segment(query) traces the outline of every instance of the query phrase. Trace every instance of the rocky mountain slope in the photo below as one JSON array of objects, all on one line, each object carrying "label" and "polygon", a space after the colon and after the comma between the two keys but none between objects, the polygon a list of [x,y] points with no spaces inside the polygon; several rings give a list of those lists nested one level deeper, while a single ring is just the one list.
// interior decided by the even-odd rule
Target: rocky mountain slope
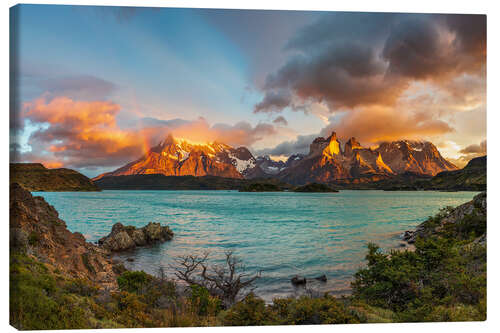
[{"label": "rocky mountain slope", "polygon": [[438,174],[426,183],[423,184],[426,188],[439,190],[447,189],[448,190],[473,190],[482,191],[486,190],[487,176],[487,156],[483,156],[472,159],[468,163],[463,169],[452,171],[445,171]]},{"label": "rocky mountain slope", "polygon": [[222,143],[194,143],[184,139],[178,139],[170,136],[139,159],[111,172],[100,175],[92,180],[97,181],[105,177],[147,174],[160,174],[168,176],[215,176],[240,179],[273,178],[295,185],[305,184],[311,182],[326,183],[341,179],[361,179],[365,181],[377,181],[381,179],[409,172],[421,175],[433,176],[443,171],[457,170],[454,165],[444,159],[432,143],[407,140],[383,143],[376,149],[362,147],[355,138],[351,138],[342,146],[335,132],[327,138],[318,137],[311,143],[308,155],[294,154],[285,161],[274,160],[268,156],[254,157],[246,147],[235,148]]},{"label": "rocky mountain slope", "polygon": [[184,139],[177,139],[170,135],[165,140],[152,149],[142,157],[112,172],[101,174],[92,180],[97,180],[107,176],[115,176],[145,174],[162,174],[168,176],[184,176],[188,175],[197,176],[214,176],[234,178],[243,178],[247,171],[255,167],[256,160],[250,152],[244,146],[236,149],[226,144],[214,142],[210,143],[194,143]]},{"label": "rocky mountain slope", "polygon": [[67,276],[88,279],[104,288],[111,289],[116,289],[116,276],[108,251],[91,243],[86,242],[84,236],[77,232],[73,233],[68,230],[64,221],[59,218],[58,212],[41,197],[35,197],[17,183],[11,183],[10,188],[10,247],[11,253],[23,253],[43,263],[54,271],[62,272]]},{"label": "rocky mountain slope", "polygon": [[379,153],[381,157],[384,161],[395,173],[400,174],[408,171],[419,174],[434,176],[443,171],[457,170],[457,167],[442,157],[438,150],[431,142],[423,141],[415,141],[401,140],[403,141],[387,142],[382,143],[375,151]]},{"label": "rocky mountain slope", "polygon": [[350,138],[345,144],[343,150],[341,144],[334,131],[329,138],[316,138],[310,146],[309,154],[290,167],[280,172],[277,177],[282,180],[294,184],[303,184],[311,182],[319,182],[324,183],[342,179],[363,179],[367,181],[375,181],[392,176],[408,172],[424,175],[434,175],[442,171],[457,170],[455,166],[443,158],[435,146],[429,142],[403,141],[385,142],[375,149],[365,148],[354,138]]},{"label": "rocky mountain slope", "polygon": [[426,177],[422,175],[408,172],[403,174],[366,185],[375,188],[387,190],[426,190],[449,191],[486,191],[487,165],[487,157],[483,156],[472,159],[463,169],[451,171],[444,171],[439,173],[433,177]]},{"label": "rocky mountain slope", "polygon": [[100,190],[90,179],[76,171],[64,168],[54,169],[48,169],[39,163],[10,163],[10,183],[17,183],[21,185],[29,191],[98,191]]}]

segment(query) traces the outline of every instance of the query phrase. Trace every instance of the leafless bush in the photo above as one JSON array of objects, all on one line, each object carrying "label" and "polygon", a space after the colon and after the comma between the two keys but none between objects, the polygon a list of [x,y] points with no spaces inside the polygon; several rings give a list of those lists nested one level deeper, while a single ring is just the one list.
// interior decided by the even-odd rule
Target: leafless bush
[{"label": "leafless bush", "polygon": [[177,259],[177,266],[173,267],[175,276],[180,280],[185,282],[190,286],[195,285],[203,287],[207,289],[211,295],[219,297],[226,307],[230,307],[237,301],[238,297],[243,298],[255,289],[252,284],[261,276],[260,272],[254,275],[245,272],[245,268],[237,257],[234,256],[232,251],[225,252],[225,261],[223,265],[215,265],[207,266],[208,252],[200,256],[196,255],[188,255]]}]

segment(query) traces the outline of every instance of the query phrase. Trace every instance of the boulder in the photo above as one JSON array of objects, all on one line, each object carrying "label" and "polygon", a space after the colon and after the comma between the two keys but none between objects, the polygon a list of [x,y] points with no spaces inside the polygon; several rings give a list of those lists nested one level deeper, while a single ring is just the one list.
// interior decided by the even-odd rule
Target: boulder
[{"label": "boulder", "polygon": [[131,237],[137,246],[142,246],[146,245],[148,241],[144,232],[144,230],[140,229],[135,229],[137,230],[133,230],[131,234]]},{"label": "boulder", "polygon": [[163,226],[159,223],[150,222],[145,227],[139,228],[132,226],[124,226],[120,223],[114,224],[110,234],[100,239],[97,243],[109,251],[122,251],[135,248],[137,246],[143,246],[159,242],[164,242],[173,238],[173,233],[168,226]]},{"label": "boulder", "polygon": [[135,247],[136,245],[134,241],[130,236],[125,227],[121,223],[117,223],[113,225],[111,232],[108,236],[101,238],[98,242],[102,247],[110,251],[121,251],[130,249]]}]

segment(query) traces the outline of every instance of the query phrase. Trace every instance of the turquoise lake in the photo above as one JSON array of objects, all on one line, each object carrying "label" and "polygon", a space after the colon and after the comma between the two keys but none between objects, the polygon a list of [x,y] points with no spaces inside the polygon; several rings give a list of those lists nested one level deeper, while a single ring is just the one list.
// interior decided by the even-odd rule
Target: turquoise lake
[{"label": "turquoise lake", "polygon": [[[247,271],[252,272],[262,271],[262,278],[257,280],[255,293],[269,301],[274,297],[304,293],[304,288],[295,289],[289,279],[296,274],[310,278],[324,274],[329,278],[326,283],[316,282],[308,283],[308,288],[322,292],[347,293],[354,271],[363,266],[367,242],[375,242],[385,249],[398,247],[401,233],[414,227],[446,206],[454,206],[470,201],[476,192],[428,192],[343,191],[336,193],[295,193],[287,192],[265,193],[242,193],[235,191],[104,191],[100,192],[39,192],[33,194],[42,196],[57,209],[70,230],[81,232],[87,240],[93,242],[109,233],[113,224],[117,222],[140,227],[151,221],[169,225],[175,234],[173,241],[116,255],[129,269],[140,270],[155,274],[160,266],[165,268],[169,276],[173,277],[171,267],[179,256],[209,251],[211,260],[219,262],[227,250],[232,250],[243,262]],[[133,258],[134,262],[127,262],[126,258]]]}]

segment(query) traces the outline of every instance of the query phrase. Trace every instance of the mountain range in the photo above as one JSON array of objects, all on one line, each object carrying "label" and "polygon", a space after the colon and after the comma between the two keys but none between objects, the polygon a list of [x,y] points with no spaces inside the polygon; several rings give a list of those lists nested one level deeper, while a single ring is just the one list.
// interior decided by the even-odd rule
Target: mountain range
[{"label": "mountain range", "polygon": [[433,176],[441,172],[457,170],[457,167],[442,157],[435,145],[427,141],[418,141],[402,140],[382,143],[375,149],[363,147],[353,136],[342,145],[334,131],[328,138],[318,137],[311,143],[308,155],[294,154],[285,161],[276,161],[267,156],[255,156],[245,147],[234,148],[226,144],[217,142],[205,143],[192,142],[187,139],[175,138],[171,135],[150,150],[142,157],[121,167],[114,171],[102,174],[92,180],[98,180],[105,177],[150,174],[161,174],[167,176],[214,176],[241,179],[272,178],[295,185],[300,185],[312,182],[326,183],[338,180],[363,178],[377,180],[410,172],[418,175]]}]

